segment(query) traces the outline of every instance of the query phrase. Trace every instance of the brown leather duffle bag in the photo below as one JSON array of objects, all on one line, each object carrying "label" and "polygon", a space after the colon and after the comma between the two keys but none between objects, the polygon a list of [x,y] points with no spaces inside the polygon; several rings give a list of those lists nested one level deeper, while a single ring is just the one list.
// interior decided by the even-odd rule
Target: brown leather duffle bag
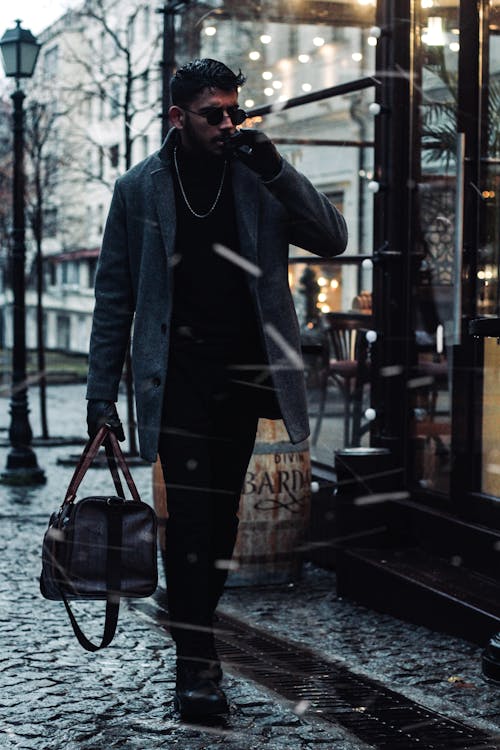
[{"label": "brown leather duffle bag", "polygon": [[[107,426],[102,426],[93,440],[89,440],[78,463],[62,504],[58,511],[52,514],[43,542],[40,588],[43,596],[48,599],[63,601],[78,641],[86,650],[95,651],[110,644],[116,629],[121,597],[146,597],[153,594],[157,586],[157,520],[154,510],[141,500],[115,435]],[[105,448],[106,454],[117,495],[90,496],[76,501],[77,489],[102,444]],[[69,600],[106,600],[106,611],[103,636],[100,645],[93,644],[82,632],[69,605]],[[133,499],[126,499],[118,472],[117,465],[121,469]]]}]

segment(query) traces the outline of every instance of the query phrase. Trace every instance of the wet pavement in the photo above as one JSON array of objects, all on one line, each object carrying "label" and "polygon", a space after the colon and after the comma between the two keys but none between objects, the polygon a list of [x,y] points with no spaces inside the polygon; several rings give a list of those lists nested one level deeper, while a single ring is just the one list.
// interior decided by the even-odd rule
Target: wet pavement
[{"label": "wet pavement", "polygon": [[[230,718],[223,724],[198,727],[181,722],[172,707],[174,651],[166,632],[152,619],[124,601],[117,634],[111,646],[95,655],[83,651],[74,638],[62,603],[43,600],[38,589],[42,538],[50,513],[58,507],[72,471],[56,462],[76,449],[62,446],[36,449],[39,464],[46,472],[47,482],[43,487],[15,488],[0,486],[0,546],[2,550],[0,588],[0,639],[2,646],[0,666],[0,749],[100,750],[106,748],[207,750],[222,747],[232,750],[267,748],[274,750],[355,750],[369,747],[352,732],[308,714],[304,700],[287,700],[227,668],[224,685],[231,705]],[[484,682],[480,668],[480,647],[372,612],[336,596],[334,575],[307,564],[301,581],[292,585],[227,590],[220,609],[269,632],[311,648],[320,655],[360,675],[366,675],[417,703],[500,737],[500,688]],[[85,416],[84,385],[49,388],[49,416],[53,433],[84,434]],[[96,639],[102,626],[103,603],[75,603],[83,628]],[[96,469],[88,473],[79,496],[102,492],[112,482],[105,471]],[[135,467],[133,475],[144,501],[152,502],[151,467]],[[0,398],[0,429],[7,426],[8,401]],[[0,447],[0,468],[4,467],[8,450]],[[37,434],[35,403],[31,423]]]}]

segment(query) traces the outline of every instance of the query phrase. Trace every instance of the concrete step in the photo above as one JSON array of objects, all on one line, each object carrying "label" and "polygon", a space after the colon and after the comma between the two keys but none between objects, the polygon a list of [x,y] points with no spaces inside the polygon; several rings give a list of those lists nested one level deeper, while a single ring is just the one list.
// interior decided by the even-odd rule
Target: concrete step
[{"label": "concrete step", "polygon": [[397,549],[344,549],[337,555],[338,594],[355,600],[369,607],[433,629],[459,636],[480,644],[484,645],[493,634],[500,630],[500,585],[489,577],[464,567],[458,557],[451,561],[430,553],[418,547],[406,547]]}]

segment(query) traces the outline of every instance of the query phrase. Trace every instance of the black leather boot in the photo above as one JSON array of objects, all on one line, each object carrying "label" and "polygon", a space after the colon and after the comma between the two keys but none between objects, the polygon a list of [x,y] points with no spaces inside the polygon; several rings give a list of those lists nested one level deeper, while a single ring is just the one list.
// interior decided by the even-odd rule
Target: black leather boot
[{"label": "black leather boot", "polygon": [[219,685],[222,682],[223,674],[219,657],[213,642],[206,650],[206,654],[207,660],[205,669],[207,677],[215,682]]},{"label": "black leather boot", "polygon": [[203,663],[181,659],[177,661],[176,676],[176,688],[174,702],[175,707],[180,713],[182,717],[204,717],[228,713],[230,709],[224,692],[214,679],[210,679],[210,672]]}]

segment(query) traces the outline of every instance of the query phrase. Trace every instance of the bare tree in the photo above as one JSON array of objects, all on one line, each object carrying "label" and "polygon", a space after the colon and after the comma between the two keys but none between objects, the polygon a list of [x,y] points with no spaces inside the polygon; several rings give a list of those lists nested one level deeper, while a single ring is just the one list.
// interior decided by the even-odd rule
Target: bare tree
[{"label": "bare tree", "polygon": [[32,232],[36,250],[35,255],[35,278],[37,297],[36,315],[37,325],[37,361],[42,438],[48,439],[49,435],[47,416],[45,354],[43,316],[44,268],[43,259],[43,246],[45,219],[49,208],[55,210],[57,185],[60,168],[64,165],[63,151],[59,142],[57,150],[54,145],[58,142],[57,135],[57,121],[66,113],[49,104],[32,98],[27,109],[25,132],[26,153],[28,158],[27,169],[26,192],[27,216]]},{"label": "bare tree", "polygon": [[[105,144],[107,133],[92,131],[82,120],[79,128],[77,120],[73,128],[73,138],[93,148],[98,155],[97,163],[89,163],[88,159],[80,161],[77,167],[87,182],[97,182],[112,187],[116,173],[110,174],[102,168],[106,155],[114,167],[131,168],[134,142],[148,134],[155,123],[159,123],[161,94],[159,84],[161,78],[159,60],[161,30],[159,24],[144,15],[152,11],[151,6],[139,0],[87,0],[76,16],[80,23],[79,45],[70,49],[71,64],[79,70],[80,83],[72,87],[73,95],[88,102],[89,106],[100,111],[103,121],[111,121],[115,129],[118,123],[122,133],[118,141],[124,151],[122,159]],[[129,344],[125,365],[128,433],[130,453],[137,454],[136,430],[130,348]],[[149,34],[144,28],[150,22]],[[103,115],[107,110],[108,118]]]}]

